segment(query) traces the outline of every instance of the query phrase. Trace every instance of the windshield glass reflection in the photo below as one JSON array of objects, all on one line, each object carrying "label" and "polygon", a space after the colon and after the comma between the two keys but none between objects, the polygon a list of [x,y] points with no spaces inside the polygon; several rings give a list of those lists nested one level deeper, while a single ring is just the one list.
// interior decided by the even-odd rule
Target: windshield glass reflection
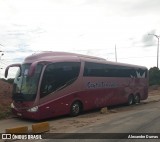
[{"label": "windshield glass reflection", "polygon": [[13,90],[13,99],[16,101],[31,101],[35,99],[38,87],[38,84],[42,68],[42,64],[38,64],[35,70],[35,71],[34,75],[30,77],[31,76],[28,76],[29,69],[31,64],[24,64],[21,66],[21,70],[19,69],[17,73],[16,77],[14,81]]}]

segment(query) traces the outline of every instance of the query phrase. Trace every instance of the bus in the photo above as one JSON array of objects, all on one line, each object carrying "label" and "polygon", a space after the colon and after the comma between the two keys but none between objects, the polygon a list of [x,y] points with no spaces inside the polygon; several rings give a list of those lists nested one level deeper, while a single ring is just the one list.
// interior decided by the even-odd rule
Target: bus
[{"label": "bus", "polygon": [[113,62],[108,61],[102,58],[97,57],[78,54],[74,53],[60,52],[48,52],[37,53],[32,55],[25,58],[22,64],[13,64],[8,66],[5,71],[5,77],[7,77],[8,73],[10,67],[17,67],[19,68],[14,79],[13,88],[11,108],[13,113],[18,117],[30,119],[35,120],[39,120],[51,118],[56,117],[62,115],[71,114],[71,116],[78,116],[81,112],[93,109],[116,105],[121,104],[126,104],[131,105],[139,102],[148,98],[148,70],[146,67],[121,63]]}]

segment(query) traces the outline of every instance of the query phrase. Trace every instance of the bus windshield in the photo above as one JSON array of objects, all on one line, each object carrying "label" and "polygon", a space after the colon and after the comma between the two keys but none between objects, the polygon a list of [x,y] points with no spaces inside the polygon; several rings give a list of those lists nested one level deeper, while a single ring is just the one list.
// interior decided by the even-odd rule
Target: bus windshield
[{"label": "bus windshield", "polygon": [[33,101],[36,97],[38,85],[41,72],[43,66],[42,64],[38,64],[36,67],[35,72],[33,76],[29,76],[28,74],[29,70],[31,64],[22,64],[21,68],[18,70],[14,81],[13,88],[13,97],[12,95],[13,100],[18,101]]}]

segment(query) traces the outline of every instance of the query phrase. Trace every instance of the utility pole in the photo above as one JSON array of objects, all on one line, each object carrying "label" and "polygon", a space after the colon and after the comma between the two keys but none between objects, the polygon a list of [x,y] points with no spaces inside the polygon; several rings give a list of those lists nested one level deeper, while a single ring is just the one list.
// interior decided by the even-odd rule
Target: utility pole
[{"label": "utility pole", "polygon": [[0,80],[1,78],[1,69],[2,69],[4,68],[0,68]]},{"label": "utility pole", "polygon": [[[5,54],[2,53],[0,57],[0,64],[1,62],[1,57]],[[0,71],[0,79],[1,77],[1,69],[3,69],[1,66]]]},{"label": "utility pole", "polygon": [[[0,46],[3,46],[4,47],[1,43]],[[0,50],[0,52],[4,52],[2,51]]]},{"label": "utility pole", "polygon": [[159,40],[160,36],[159,36],[155,34],[149,34],[147,35],[152,35],[156,37],[158,39],[157,52],[157,67],[158,69],[159,61]]},{"label": "utility pole", "polygon": [[[1,53],[0,58],[0,65],[1,67],[1,59],[4,54],[2,50],[0,50]],[[0,77],[1,79],[1,70],[4,68],[0,67]],[[0,44],[0,46],[3,46],[4,48],[4,45]]]},{"label": "utility pole", "polygon": [[116,44],[115,46],[115,59],[117,63],[117,55]]}]

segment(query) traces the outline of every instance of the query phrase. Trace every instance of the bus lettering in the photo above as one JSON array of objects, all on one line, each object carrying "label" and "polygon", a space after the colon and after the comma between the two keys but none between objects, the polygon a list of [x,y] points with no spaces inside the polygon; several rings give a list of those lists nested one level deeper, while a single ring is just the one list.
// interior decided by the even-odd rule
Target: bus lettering
[{"label": "bus lettering", "polygon": [[118,84],[113,82],[98,82],[94,83],[92,82],[88,82],[87,84],[87,88],[92,89],[105,88],[114,88],[118,87]]}]

